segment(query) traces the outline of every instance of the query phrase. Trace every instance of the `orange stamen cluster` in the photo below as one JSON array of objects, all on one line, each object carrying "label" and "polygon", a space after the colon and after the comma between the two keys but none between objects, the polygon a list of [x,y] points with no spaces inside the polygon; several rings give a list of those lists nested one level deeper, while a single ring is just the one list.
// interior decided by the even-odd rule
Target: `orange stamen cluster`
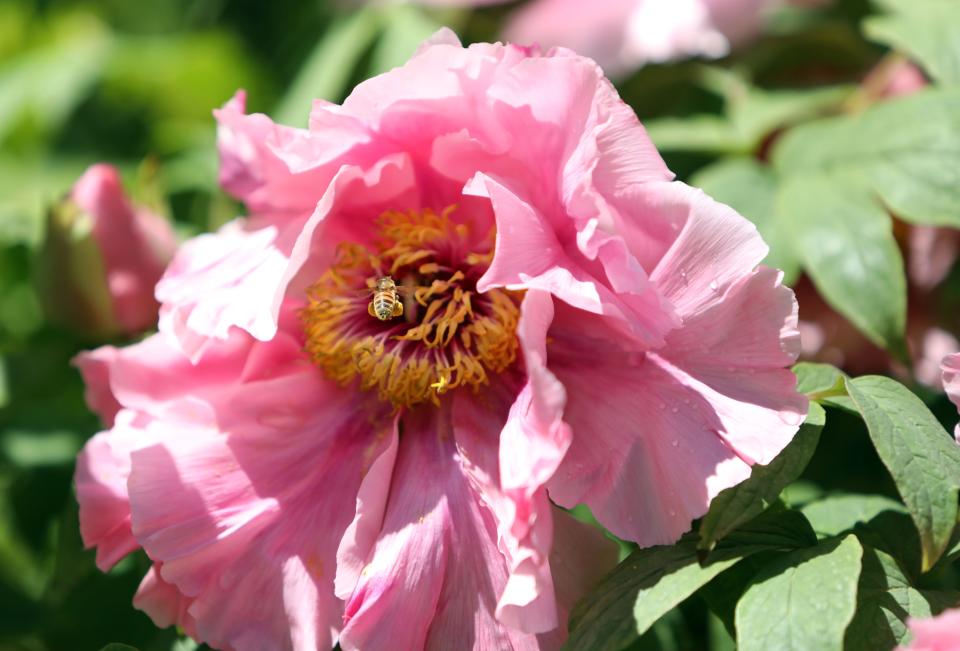
[{"label": "orange stamen cluster", "polygon": [[[468,386],[475,391],[489,382],[490,374],[503,372],[515,361],[518,348],[516,329],[519,317],[518,293],[495,289],[479,295],[474,286],[492,259],[492,236],[476,242],[466,225],[452,220],[453,206],[438,214],[430,210],[386,213],[380,217],[380,237],[374,251],[357,243],[340,244],[335,262],[308,291],[308,304],[302,312],[308,355],[333,379],[344,386],[358,380],[361,390],[376,390],[379,397],[399,408],[426,402],[439,403],[439,397],[457,387]],[[367,309],[378,276],[392,275],[407,306],[402,317],[392,321],[380,321],[370,316]]]}]

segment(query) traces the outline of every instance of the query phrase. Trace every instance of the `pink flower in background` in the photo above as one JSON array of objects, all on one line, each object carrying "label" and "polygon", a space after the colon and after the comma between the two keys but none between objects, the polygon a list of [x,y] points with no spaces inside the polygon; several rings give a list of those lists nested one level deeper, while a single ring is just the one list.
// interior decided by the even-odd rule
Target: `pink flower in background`
[{"label": "pink flower in background", "polygon": [[[616,560],[610,542],[555,507],[587,503],[602,524],[621,537],[646,545],[676,541],[719,491],[748,477],[752,463],[767,463],[792,439],[808,407],[787,367],[797,355],[796,301],[776,270],[758,266],[768,250],[748,220],[673,178],[636,118],[593,62],[562,49],[543,56],[536,49],[484,44],[464,48],[444,30],[404,66],[360,84],[341,106],[316,101],[306,131],[276,125],[263,115],[245,115],[242,94],[218,111],[222,185],[248,207],[251,216],[184,244],[156,290],[162,305],[159,334],[127,349],[101,349],[80,357],[92,404],[111,427],[88,442],[76,470],[82,534],[104,570],[140,546],[154,562],[134,601],[160,625],[179,624],[195,638],[228,649],[369,649],[552,649],[561,645],[571,604]],[[400,286],[396,297],[370,289],[386,275]]]},{"label": "pink flower in background", "polygon": [[905,651],[960,651],[960,608],[946,611],[935,617],[928,619],[909,619],[908,623],[912,636],[912,642],[907,647],[897,647]]},{"label": "pink flower in background", "polygon": [[[941,364],[943,388],[952,402],[960,408],[960,353],[952,353],[943,357]],[[955,437],[960,443],[960,423],[955,429]]]},{"label": "pink flower in background", "polygon": [[43,284],[46,301],[55,318],[93,333],[108,336],[119,332],[131,335],[155,327],[159,304],[154,297],[154,288],[178,245],[168,221],[143,208],[132,205],[125,195],[117,169],[100,163],[89,168],[74,185],[67,201],[52,210],[45,254]]},{"label": "pink flower in background", "polygon": [[505,38],[516,43],[536,43],[544,47],[563,46],[595,59],[608,74],[617,76],[637,68],[648,62],[659,62],[695,56],[718,57],[758,34],[762,26],[765,10],[777,3],[773,0],[605,0],[601,2],[588,2],[584,0],[533,0],[516,11],[505,28]]}]

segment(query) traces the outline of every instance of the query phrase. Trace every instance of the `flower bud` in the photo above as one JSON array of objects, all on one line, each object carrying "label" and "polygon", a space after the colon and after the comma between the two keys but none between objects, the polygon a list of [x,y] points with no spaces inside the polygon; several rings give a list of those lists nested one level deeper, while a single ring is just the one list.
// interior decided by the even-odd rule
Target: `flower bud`
[{"label": "flower bud", "polygon": [[132,205],[124,193],[118,172],[111,166],[99,164],[89,168],[76,183],[68,196],[49,211],[46,239],[39,266],[40,292],[49,318],[89,336],[100,337],[137,334],[156,325],[158,308],[153,289],[177,247],[174,233],[166,220],[140,207]]}]

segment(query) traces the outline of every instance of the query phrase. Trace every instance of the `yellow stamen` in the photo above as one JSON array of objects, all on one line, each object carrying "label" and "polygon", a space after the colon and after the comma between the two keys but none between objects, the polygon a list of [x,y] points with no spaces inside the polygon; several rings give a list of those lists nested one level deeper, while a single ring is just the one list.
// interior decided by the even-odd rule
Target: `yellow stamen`
[{"label": "yellow stamen", "polygon": [[[308,291],[308,303],[302,313],[309,355],[333,380],[345,385],[357,381],[360,389],[376,391],[379,397],[400,409],[428,401],[439,405],[439,396],[463,385],[475,391],[489,382],[490,375],[502,372],[516,360],[518,345],[516,330],[519,317],[519,293],[496,289],[478,295],[474,284],[492,260],[489,237],[481,242],[472,241],[468,227],[452,220],[453,206],[438,214],[430,210],[386,213],[380,219],[381,240],[375,252],[359,244],[343,243],[332,266]],[[413,295],[404,318],[381,322],[367,314],[370,292],[377,276],[385,274],[406,279],[401,288]]]}]

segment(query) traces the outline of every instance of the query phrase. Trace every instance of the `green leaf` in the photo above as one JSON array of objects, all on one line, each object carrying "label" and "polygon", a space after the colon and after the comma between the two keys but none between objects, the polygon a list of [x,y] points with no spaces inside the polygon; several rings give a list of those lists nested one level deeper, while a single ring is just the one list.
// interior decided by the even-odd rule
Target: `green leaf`
[{"label": "green leaf", "polygon": [[74,461],[84,440],[76,433],[68,431],[38,431],[6,430],[0,437],[0,452],[15,465],[22,468],[42,466],[69,465]]},{"label": "green leaf", "polygon": [[699,529],[700,541],[697,548],[709,551],[715,547],[718,541],[760,513],[776,500],[781,491],[801,474],[815,451],[825,419],[823,408],[812,402],[807,418],[793,439],[779,455],[766,465],[754,465],[748,479],[736,485],[723,490],[712,500],[708,513],[704,516]]},{"label": "green leaf", "polygon": [[409,5],[399,4],[383,8],[384,29],[373,50],[369,75],[379,74],[405,63],[421,44],[443,26],[435,21],[420,8]]},{"label": "green leaf", "polygon": [[751,158],[726,158],[701,170],[691,178],[691,185],[703,188],[712,197],[731,206],[754,223],[764,240],[771,249],[763,263],[784,271],[784,283],[793,284],[799,273],[800,263],[788,230],[775,209],[776,179],[770,168]]},{"label": "green leaf", "polygon": [[799,175],[788,178],[781,187],[778,198],[778,209],[789,227],[805,269],[826,301],[877,344],[901,356],[905,354],[904,333],[906,314],[906,284],[902,258],[893,235],[891,219],[865,188],[846,176]]},{"label": "green leaf", "polygon": [[[854,175],[862,179],[890,210],[903,219],[922,224],[960,226],[960,88],[926,89],[911,96],[876,104],[861,114],[820,120],[791,129],[777,144],[773,151],[774,168],[785,178],[808,174],[825,174],[831,177]],[[809,197],[806,206],[817,205],[817,197]],[[844,195],[849,190],[842,186],[837,190]]]},{"label": "green leaf", "polygon": [[769,90],[749,86],[742,90],[735,90],[728,98],[728,114],[736,132],[740,134],[755,148],[760,145],[763,138],[780,128],[787,127],[815,116],[841,104],[851,94],[852,88],[847,86],[821,87],[797,90],[791,89]]},{"label": "green leaf", "polygon": [[659,150],[674,151],[698,151],[716,153],[746,153],[750,150],[733,131],[732,126],[726,118],[713,115],[695,115],[684,118],[659,118],[647,120],[643,123],[649,136]]},{"label": "green leaf", "polygon": [[111,36],[100,22],[89,16],[61,19],[52,41],[43,47],[30,50],[0,66],[0,143],[22,126],[37,127],[42,131],[51,131],[60,127],[85,97],[102,74],[111,46]]},{"label": "green leaf", "polygon": [[953,0],[887,0],[886,5],[892,10],[889,14],[867,18],[864,25],[865,34],[870,38],[902,51],[920,63],[934,80],[945,85],[960,85],[960,4]]},{"label": "green leaf", "polygon": [[274,112],[277,122],[294,126],[306,126],[312,101],[317,98],[333,101],[341,99],[351,78],[361,58],[368,50],[381,27],[381,19],[376,9],[368,7],[354,12],[334,23],[303,65],[293,82]]},{"label": "green leaf", "polygon": [[862,548],[855,536],[851,535],[841,540],[826,541],[815,547],[793,552],[773,563],[760,573],[738,603],[735,614],[738,648],[742,651],[842,651],[844,632],[855,614],[857,595],[857,585],[861,567]]},{"label": "green leaf", "polygon": [[823,537],[832,537],[851,530],[859,523],[867,523],[882,513],[889,511],[906,513],[905,507],[897,501],[880,495],[860,494],[844,494],[831,496],[805,505],[801,510],[817,534]]},{"label": "green leaf", "polygon": [[127,36],[117,39],[114,53],[105,73],[104,91],[112,101],[128,107],[130,111],[141,111],[147,115],[160,140],[172,150],[194,139],[183,131],[196,124],[201,135],[210,134],[210,110],[226,102],[240,88],[246,89],[253,101],[259,101],[264,93],[256,67],[242,41],[232,33],[223,29],[154,36]]},{"label": "green leaf", "polygon": [[847,375],[832,365],[819,363],[802,362],[795,365],[792,369],[798,378],[797,390],[823,405],[827,405],[843,409],[847,411],[856,412],[855,408],[847,395],[844,381]]},{"label": "green leaf", "polygon": [[960,592],[924,590],[913,587],[893,556],[865,546],[858,592],[858,603],[857,612],[847,631],[844,649],[848,651],[874,651],[878,649],[889,649],[904,642],[908,636],[906,621],[908,617],[927,618],[960,601]]},{"label": "green leaf", "polygon": [[176,640],[170,650],[171,651],[197,651],[201,646],[191,638],[185,637]]},{"label": "green leaf", "polygon": [[920,576],[921,554],[919,539],[903,533],[914,528],[907,510],[900,502],[878,495],[852,495],[833,496],[802,507],[802,513],[808,517],[818,536],[825,538],[853,531],[861,542],[895,557],[904,569],[912,576]]},{"label": "green leaf", "polygon": [[659,118],[645,121],[645,127],[658,148],[673,151],[693,151],[748,154],[760,147],[765,137],[779,129],[809,118],[841,104],[850,94],[851,88],[843,86],[796,90],[766,90],[754,86],[739,74],[714,66],[700,66],[699,84],[705,89],[720,96],[724,101],[724,115],[698,114],[683,118]]},{"label": "green leaf", "polygon": [[922,571],[928,571],[947,548],[957,520],[960,485],[960,449],[920,399],[896,381],[882,376],[864,376],[847,382],[848,391],[866,423],[871,438],[881,460],[891,474],[919,533],[922,552]]},{"label": "green leaf", "polygon": [[135,647],[120,643],[110,643],[100,649],[100,651],[137,651],[139,650]]},{"label": "green leaf", "polygon": [[762,551],[794,549],[815,543],[815,536],[804,518],[797,512],[782,511],[778,513],[765,514],[737,532],[737,538],[721,545],[706,565],[698,563],[696,536],[690,533],[673,546],[658,546],[636,550],[606,577],[596,589],[579,601],[570,617],[570,636],[564,648],[572,650],[586,649],[608,651],[623,649],[635,641],[665,614],[715,577],[748,556]]},{"label": "green leaf", "polygon": [[846,374],[832,365],[820,363],[802,362],[795,365],[792,369],[798,379],[796,390],[809,396],[814,396],[825,393],[846,392],[844,381]]}]

